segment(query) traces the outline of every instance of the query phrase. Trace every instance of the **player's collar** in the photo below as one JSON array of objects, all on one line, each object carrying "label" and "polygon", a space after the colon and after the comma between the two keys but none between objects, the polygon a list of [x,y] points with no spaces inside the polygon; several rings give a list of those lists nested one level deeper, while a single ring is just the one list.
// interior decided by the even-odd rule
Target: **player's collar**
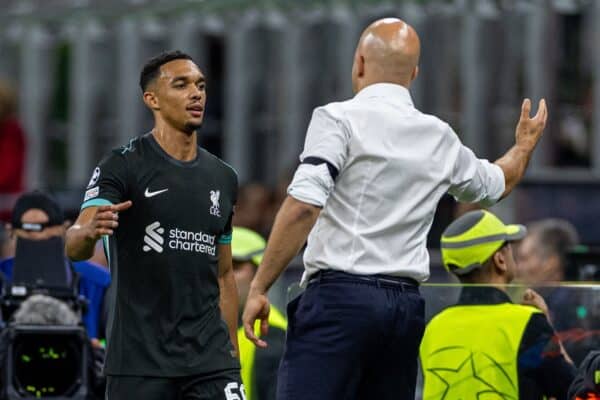
[{"label": "player's collar", "polygon": [[410,106],[414,106],[409,90],[405,87],[401,85],[390,83],[376,83],[363,88],[360,92],[356,94],[355,98],[364,98],[383,97],[397,101]]}]

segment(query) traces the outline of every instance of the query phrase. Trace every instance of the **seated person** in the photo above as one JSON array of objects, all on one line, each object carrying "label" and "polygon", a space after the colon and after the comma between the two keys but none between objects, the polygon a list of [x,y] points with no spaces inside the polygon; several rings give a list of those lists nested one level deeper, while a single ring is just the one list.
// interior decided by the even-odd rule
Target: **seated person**
[{"label": "seated person", "polygon": [[578,318],[578,309],[580,305],[576,290],[560,287],[560,282],[574,278],[567,276],[567,253],[580,243],[578,234],[574,226],[569,221],[558,219],[544,219],[528,225],[528,233],[519,246],[517,255],[518,267],[517,279],[525,285],[534,286],[541,286],[535,290],[544,297],[549,309],[554,328],[559,332],[580,327],[580,318]]},{"label": "seated person", "polygon": [[[18,242],[19,238],[33,240],[46,240],[58,236],[64,238],[66,231],[63,212],[59,205],[50,197],[42,192],[37,191],[23,194],[17,201],[13,210],[12,217],[11,235],[15,236]],[[79,294],[85,297],[89,303],[87,309],[83,316],[83,322],[89,337],[95,339],[104,337],[104,325],[103,310],[105,293],[110,283],[110,273],[102,267],[86,261],[72,263],[72,267],[79,276]],[[14,256],[0,262],[0,271],[7,283],[11,282],[13,276]],[[65,267],[71,272],[71,264],[65,254]]]},{"label": "seated person", "polygon": [[507,286],[514,278],[516,271],[513,242],[525,237],[525,227],[518,225],[504,225],[495,215],[479,209],[465,214],[446,227],[441,240],[443,266],[458,277],[463,285],[458,303],[437,314],[426,327],[420,349],[420,356],[424,379],[424,399],[469,399],[482,398],[541,399],[545,396],[564,400],[576,370],[566,354],[547,318],[547,307],[540,295],[529,289],[525,293],[522,305],[512,303],[506,291]]}]

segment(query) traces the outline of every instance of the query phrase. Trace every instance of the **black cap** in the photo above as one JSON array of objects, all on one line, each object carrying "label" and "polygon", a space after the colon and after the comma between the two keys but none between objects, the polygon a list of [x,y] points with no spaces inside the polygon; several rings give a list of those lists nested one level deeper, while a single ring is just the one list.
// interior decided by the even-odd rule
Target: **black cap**
[{"label": "black cap", "polygon": [[43,224],[45,226],[52,226],[64,224],[64,214],[62,209],[60,206],[51,196],[40,191],[32,191],[24,194],[18,198],[12,212],[12,225],[16,228],[27,228],[21,226],[21,219],[24,213],[32,209],[41,209],[47,214],[49,219],[47,223]]},{"label": "black cap", "polygon": [[569,390],[568,398],[572,399],[578,396],[586,396],[590,394],[600,394],[600,351],[595,350],[589,353],[580,365],[578,373],[573,381]]}]

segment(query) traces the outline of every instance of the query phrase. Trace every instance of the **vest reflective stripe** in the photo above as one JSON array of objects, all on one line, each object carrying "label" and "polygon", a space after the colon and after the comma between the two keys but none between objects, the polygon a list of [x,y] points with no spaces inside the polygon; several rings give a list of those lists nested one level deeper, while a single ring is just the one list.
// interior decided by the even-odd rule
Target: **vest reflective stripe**
[{"label": "vest reflective stripe", "polygon": [[534,307],[506,303],[495,305],[474,305],[450,307],[433,318],[427,326],[420,348],[420,356],[424,379],[423,400],[493,399],[519,399],[519,388],[517,362],[519,348],[525,328],[533,313],[541,312]]},{"label": "vest reflective stripe", "polygon": [[[249,340],[245,336],[243,327],[240,327],[237,332],[240,355],[241,373],[242,381],[244,385],[247,400],[256,400],[254,392],[253,377],[254,364],[255,358],[256,346]],[[269,316],[269,326],[283,330],[287,330],[287,321],[283,315],[278,309],[271,305]],[[260,330],[260,324],[255,324],[255,334],[259,336]]]}]

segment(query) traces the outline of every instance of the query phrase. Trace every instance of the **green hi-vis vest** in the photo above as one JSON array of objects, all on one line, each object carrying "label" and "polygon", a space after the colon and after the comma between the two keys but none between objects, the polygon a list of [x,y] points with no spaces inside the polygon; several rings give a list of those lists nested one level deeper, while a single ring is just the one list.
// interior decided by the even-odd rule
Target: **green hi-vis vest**
[{"label": "green hi-vis vest", "polygon": [[424,379],[423,400],[519,400],[518,367],[517,363],[519,347],[526,326],[532,314],[540,311],[533,307],[507,303],[491,305],[471,305],[453,306],[443,311],[432,319],[426,328],[420,349],[420,356]]},{"label": "green hi-vis vest", "polygon": [[[246,396],[246,400],[256,400],[254,392],[253,377],[254,366],[256,347],[251,341],[246,338],[243,327],[239,328],[237,333],[240,356],[241,372],[242,381],[244,385]],[[268,322],[270,326],[284,330],[287,330],[287,321],[283,314],[272,305],[271,304]],[[255,324],[255,333],[258,337],[260,333],[260,324]]]}]

